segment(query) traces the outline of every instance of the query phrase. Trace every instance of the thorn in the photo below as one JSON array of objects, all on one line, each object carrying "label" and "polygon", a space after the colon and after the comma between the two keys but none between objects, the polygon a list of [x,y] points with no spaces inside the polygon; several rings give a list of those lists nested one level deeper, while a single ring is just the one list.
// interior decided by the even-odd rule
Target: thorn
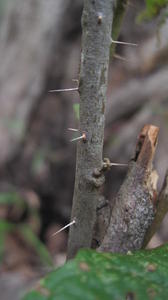
[{"label": "thorn", "polygon": [[110,158],[104,158],[103,165],[103,169],[101,170],[108,170],[110,167],[115,166],[128,166],[128,163],[111,163],[109,159]]},{"label": "thorn", "polygon": [[70,131],[78,132],[80,130],[72,128],[66,128]]},{"label": "thorn", "polygon": [[53,92],[67,92],[74,91],[78,91],[78,87],[74,88],[72,88],[62,89],[50,90],[48,91],[52,93]]},{"label": "thorn", "polygon": [[131,46],[138,46],[138,44],[132,43],[121,41],[116,41],[111,38],[111,43],[120,44]]},{"label": "thorn", "polygon": [[128,166],[128,164],[122,163],[110,163],[110,166]]},{"label": "thorn", "polygon": [[121,56],[118,54],[114,54],[113,57],[120,60],[124,61],[128,61],[125,57]]},{"label": "thorn", "polygon": [[57,235],[59,233],[69,227],[76,223],[76,222],[74,219],[73,221],[69,223],[53,234],[51,235],[53,236]]},{"label": "thorn", "polygon": [[82,135],[76,138],[70,140],[70,142],[78,141],[79,140],[84,140],[82,141],[86,142],[86,135],[84,132]]}]

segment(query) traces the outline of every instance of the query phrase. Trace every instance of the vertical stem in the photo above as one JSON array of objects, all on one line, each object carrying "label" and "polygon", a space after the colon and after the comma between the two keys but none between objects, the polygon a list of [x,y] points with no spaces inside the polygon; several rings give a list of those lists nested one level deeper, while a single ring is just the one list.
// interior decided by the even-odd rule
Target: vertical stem
[{"label": "vertical stem", "polygon": [[68,245],[68,258],[72,258],[80,248],[87,247],[91,247],[91,244],[96,215],[97,202],[99,195],[99,188],[103,183],[103,177],[94,177],[94,169],[100,169],[102,164],[102,157],[104,133],[104,128],[107,81],[107,77],[109,60],[109,52],[111,41],[111,36],[114,2],[114,0],[84,0],[84,6],[82,18],[82,27],[83,31],[82,40],[81,66],[79,87],[80,97],[80,131],[86,133],[86,141],[78,141],[77,152],[76,173],[72,212],[71,220],[75,219],[76,223],[70,229]]}]

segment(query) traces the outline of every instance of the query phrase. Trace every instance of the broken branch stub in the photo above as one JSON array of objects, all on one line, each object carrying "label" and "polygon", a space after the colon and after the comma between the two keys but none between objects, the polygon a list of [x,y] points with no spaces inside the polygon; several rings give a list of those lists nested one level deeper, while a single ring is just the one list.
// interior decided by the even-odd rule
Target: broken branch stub
[{"label": "broken branch stub", "polygon": [[156,204],[156,215],[151,225],[145,235],[145,237],[143,243],[143,247],[146,247],[148,243],[159,228],[165,216],[168,211],[168,170],[167,170],[162,188]]},{"label": "broken branch stub", "polygon": [[143,243],[144,237],[146,232],[152,223],[155,213],[156,180],[152,178],[156,178],[153,174],[152,163],[156,148],[159,128],[151,125],[145,125],[141,131],[136,146],[135,157],[130,161],[127,175],[116,197],[108,229],[101,245],[98,249],[98,251],[125,253],[130,250],[136,250],[141,248]]}]

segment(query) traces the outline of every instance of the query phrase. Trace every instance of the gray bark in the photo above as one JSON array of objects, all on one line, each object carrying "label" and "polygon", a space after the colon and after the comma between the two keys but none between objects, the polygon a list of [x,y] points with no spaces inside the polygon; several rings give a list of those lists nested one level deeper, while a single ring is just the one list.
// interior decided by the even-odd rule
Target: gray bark
[{"label": "gray bark", "polygon": [[155,198],[155,185],[152,179],[152,161],[154,156],[157,140],[158,132],[158,128],[154,126],[145,126],[140,135],[137,144],[134,160],[130,162],[127,175],[116,197],[114,207],[112,211],[109,227],[101,245],[98,250],[110,252],[125,253],[132,250],[137,250],[141,248],[143,244],[144,237],[148,229],[151,225],[155,215],[154,196]]},{"label": "gray bark", "polygon": [[145,236],[143,244],[143,247],[146,247],[148,243],[159,228],[164,218],[168,211],[168,172],[167,170],[165,177],[164,183],[157,201],[156,204],[156,215],[150,227],[146,233]]},{"label": "gray bark", "polygon": [[76,174],[72,212],[71,219],[75,219],[76,224],[70,228],[68,247],[68,258],[72,258],[80,248],[87,247],[91,247],[94,226],[96,218],[96,209],[99,196],[99,188],[104,181],[103,176],[97,177],[93,174],[95,169],[101,169],[102,163],[102,156],[104,133],[104,118],[106,99],[107,77],[109,58],[109,50],[111,42],[110,41],[112,26],[114,0],[92,0],[85,0],[82,21],[83,32],[82,45],[81,64],[79,90],[80,94],[80,133],[86,132],[86,142],[82,141],[78,142],[77,151]]}]

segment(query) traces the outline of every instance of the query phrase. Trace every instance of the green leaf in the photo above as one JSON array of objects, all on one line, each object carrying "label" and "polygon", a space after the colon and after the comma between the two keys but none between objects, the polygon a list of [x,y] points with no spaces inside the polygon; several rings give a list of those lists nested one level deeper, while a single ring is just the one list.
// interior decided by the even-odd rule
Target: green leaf
[{"label": "green leaf", "polygon": [[24,238],[35,250],[38,254],[42,262],[50,266],[53,266],[52,258],[51,258],[50,254],[45,246],[40,240],[34,233],[28,225],[24,224],[18,226],[18,231],[20,231]]},{"label": "green leaf", "polygon": [[75,118],[78,120],[79,120],[79,116],[80,104],[79,103],[75,103],[74,105],[73,103],[73,109],[75,114]]},{"label": "green leaf", "polygon": [[108,253],[99,253],[93,250],[81,250],[74,260],[70,261],[60,268],[52,272],[45,278],[41,281],[42,288],[48,291],[47,300],[122,300],[126,299],[145,300],[160,300],[167,299],[168,291],[168,245],[163,245],[165,246],[152,250],[143,250],[125,255]]},{"label": "green leaf", "polygon": [[32,291],[32,293],[28,295],[27,295],[22,299],[25,300],[46,300],[47,298],[43,295],[40,293],[36,291]]}]

